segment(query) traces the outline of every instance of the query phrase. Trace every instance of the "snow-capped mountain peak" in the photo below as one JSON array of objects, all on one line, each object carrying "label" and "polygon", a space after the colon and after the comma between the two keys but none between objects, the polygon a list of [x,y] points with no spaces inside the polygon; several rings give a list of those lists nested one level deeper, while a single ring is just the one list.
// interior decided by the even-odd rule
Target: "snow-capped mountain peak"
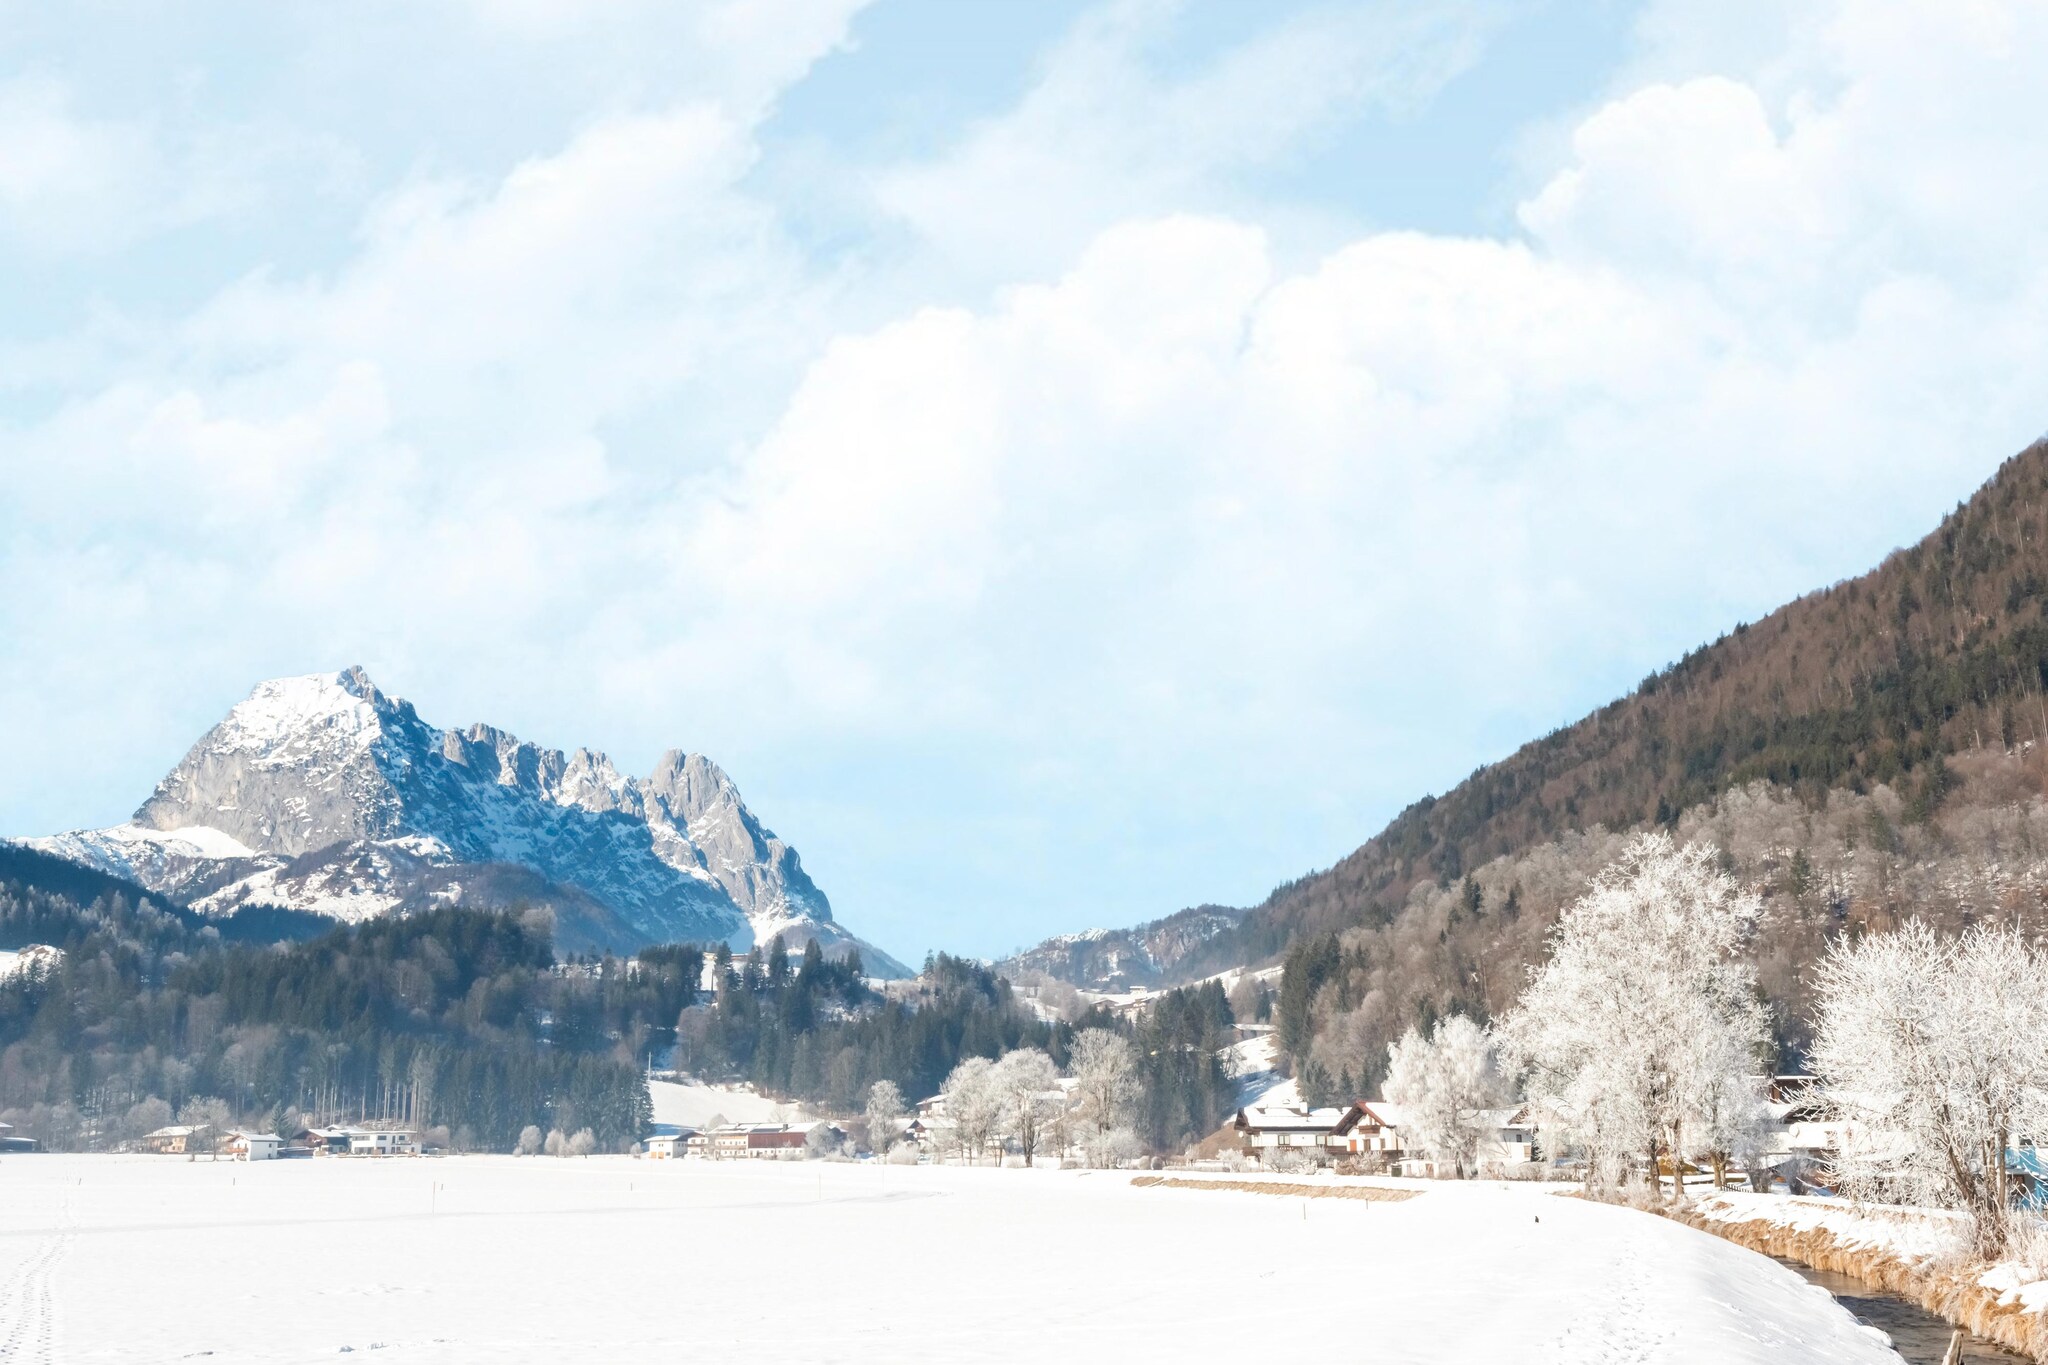
[{"label": "snow-capped mountain peak", "polygon": [[[815,937],[830,947],[858,942],[833,922],[829,902],[804,871],[796,853],[748,811],[730,777],[702,755],[670,750],[645,780],[624,776],[601,751],[544,749],[484,723],[445,731],[423,721],[410,704],[381,692],[359,666],[341,671],[263,681],[193,747],[125,826],[31,841],[53,852],[96,865],[215,914],[256,903],[283,905],[354,919],[407,906],[443,902],[549,904],[565,942],[627,948],[650,942],[725,940],[740,948],[777,931],[796,944]],[[898,965],[869,946],[865,960],[883,971]]]}]

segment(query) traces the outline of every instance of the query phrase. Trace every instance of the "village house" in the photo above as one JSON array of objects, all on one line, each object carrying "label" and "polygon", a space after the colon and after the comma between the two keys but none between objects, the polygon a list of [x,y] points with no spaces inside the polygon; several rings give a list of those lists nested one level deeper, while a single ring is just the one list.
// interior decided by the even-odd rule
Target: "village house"
[{"label": "village house", "polygon": [[[1245,1154],[1265,1165],[1288,1151],[1316,1161],[1348,1157],[1404,1175],[1434,1177],[1454,1174],[1446,1164],[1412,1151],[1403,1132],[1409,1121],[1401,1106],[1385,1100],[1359,1100],[1347,1106],[1312,1109],[1298,1104],[1240,1109],[1233,1126],[1242,1136]],[[1537,1127],[1527,1105],[1475,1111],[1467,1121],[1480,1130],[1475,1164],[1479,1172],[1497,1172],[1535,1160]]]},{"label": "village house", "polygon": [[743,1124],[714,1130],[710,1135],[709,1156],[721,1160],[746,1158],[748,1151],[749,1128]]},{"label": "village house", "polygon": [[36,1151],[38,1147],[37,1140],[25,1137],[15,1136],[11,1125],[0,1121],[0,1154],[13,1153],[31,1153]]},{"label": "village house", "polygon": [[1525,1104],[1508,1108],[1479,1111],[1475,1120],[1483,1129],[1477,1155],[1478,1168],[1482,1172],[1499,1171],[1536,1162],[1539,1158],[1538,1123],[1534,1108]]},{"label": "village house", "polygon": [[755,1128],[747,1134],[746,1157],[756,1159],[800,1160],[805,1156],[808,1133],[806,1128],[777,1125],[768,1125]]},{"label": "village house", "polygon": [[235,1160],[248,1161],[272,1160],[276,1158],[282,1145],[282,1140],[277,1134],[234,1129],[224,1134],[220,1150]]},{"label": "village house", "polygon": [[292,1146],[312,1155],[329,1156],[382,1156],[419,1155],[420,1147],[415,1133],[411,1129],[335,1124],[302,1129],[292,1137]]},{"label": "village house", "polygon": [[810,1127],[768,1123],[730,1125],[710,1132],[708,1154],[715,1159],[766,1159],[799,1160],[805,1157]]},{"label": "village house", "polygon": [[1387,1126],[1361,1102],[1342,1107],[1309,1108],[1305,1105],[1254,1106],[1239,1110],[1233,1122],[1247,1155],[1265,1165],[1287,1152],[1318,1160],[1353,1151],[1354,1135],[1362,1122],[1370,1122],[1374,1131],[1359,1138],[1379,1138]]},{"label": "village house", "polygon": [[1789,1191],[1796,1194],[1831,1185],[1831,1168],[1848,1125],[1829,1114],[1823,1102],[1818,1077],[1787,1074],[1769,1077],[1764,1083],[1769,1123],[1765,1134],[1764,1164],[1784,1180]]},{"label": "village house", "polygon": [[418,1155],[420,1150],[414,1132],[404,1129],[354,1130],[349,1137],[348,1151],[351,1156],[385,1157]]},{"label": "village house", "polygon": [[338,1124],[324,1127],[310,1127],[301,1130],[292,1137],[293,1146],[302,1147],[313,1155],[347,1155],[349,1148],[349,1138],[354,1130]]},{"label": "village house", "polygon": [[644,1155],[651,1159],[675,1159],[693,1154],[692,1140],[699,1136],[698,1130],[684,1127],[669,1131],[658,1131],[644,1141],[643,1148]]},{"label": "village house", "polygon": [[1405,1119],[1398,1106],[1386,1101],[1357,1101],[1345,1115],[1345,1119],[1332,1134],[1328,1144],[1332,1151],[1355,1157],[1365,1157],[1390,1168],[1404,1157],[1405,1151],[1400,1130]]},{"label": "village house", "polygon": [[143,1136],[138,1144],[143,1151],[160,1154],[182,1155],[202,1150],[209,1145],[212,1130],[207,1125],[169,1125],[155,1130]]}]

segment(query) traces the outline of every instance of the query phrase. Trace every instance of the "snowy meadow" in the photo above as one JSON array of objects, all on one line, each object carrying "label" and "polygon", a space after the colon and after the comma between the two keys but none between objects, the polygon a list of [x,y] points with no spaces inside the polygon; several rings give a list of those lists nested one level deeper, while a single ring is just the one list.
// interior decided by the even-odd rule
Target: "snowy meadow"
[{"label": "snowy meadow", "polygon": [[300,1362],[364,1352],[388,1362],[553,1362],[647,1355],[774,1362],[1224,1358],[1269,1348],[1275,1340],[1370,1343],[1375,1360],[1593,1362],[1885,1362],[1897,1359],[1834,1303],[1779,1265],[1703,1233],[1638,1211],[1558,1196],[1555,1187],[1416,1181],[1420,1195],[1399,1204],[1137,1186],[1123,1173],[805,1163],[473,1158],[240,1164],[139,1157],[43,1156],[0,1160],[0,1356],[14,1362]]}]

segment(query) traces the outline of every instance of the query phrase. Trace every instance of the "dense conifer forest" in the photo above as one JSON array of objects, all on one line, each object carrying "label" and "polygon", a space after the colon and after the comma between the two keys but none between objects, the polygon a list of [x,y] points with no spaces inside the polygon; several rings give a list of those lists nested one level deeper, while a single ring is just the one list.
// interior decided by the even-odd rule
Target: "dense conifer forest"
[{"label": "dense conifer forest", "polygon": [[675,1017],[695,988],[684,963],[642,962],[630,974],[612,964],[555,964],[546,922],[451,908],[328,931],[315,939],[271,944],[226,941],[216,927],[116,893],[84,904],[18,883],[0,885],[0,947],[39,941],[63,949],[55,969],[14,975],[0,984],[0,1108],[24,1131],[56,1147],[97,1146],[136,1135],[200,1106],[209,1117],[280,1123],[289,1115],[401,1120],[434,1130],[456,1147],[509,1149],[525,1124],[590,1130],[608,1148],[630,1144],[644,1132],[649,1107],[641,1074],[627,1050],[650,1033],[646,1020]]}]

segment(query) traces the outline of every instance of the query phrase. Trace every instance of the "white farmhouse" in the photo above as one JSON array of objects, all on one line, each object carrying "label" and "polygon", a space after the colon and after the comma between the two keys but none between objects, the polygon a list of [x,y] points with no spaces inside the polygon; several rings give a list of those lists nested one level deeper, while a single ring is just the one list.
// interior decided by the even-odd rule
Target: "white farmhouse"
[{"label": "white farmhouse", "polygon": [[348,1135],[348,1150],[350,1155],[378,1157],[409,1155],[417,1155],[420,1150],[414,1134],[410,1130],[398,1129],[356,1129]]},{"label": "white farmhouse", "polygon": [[282,1139],[274,1133],[256,1132],[240,1129],[231,1129],[224,1135],[221,1150],[235,1160],[256,1161],[275,1159],[282,1145]]},{"label": "white farmhouse", "polygon": [[[1360,1103],[1345,1107],[1310,1108],[1304,1105],[1251,1106],[1238,1111],[1233,1126],[1242,1136],[1244,1149],[1253,1159],[1268,1163],[1285,1151],[1318,1158],[1350,1152],[1360,1123],[1368,1120],[1369,1111]],[[1377,1128],[1377,1117],[1369,1120]]]}]

